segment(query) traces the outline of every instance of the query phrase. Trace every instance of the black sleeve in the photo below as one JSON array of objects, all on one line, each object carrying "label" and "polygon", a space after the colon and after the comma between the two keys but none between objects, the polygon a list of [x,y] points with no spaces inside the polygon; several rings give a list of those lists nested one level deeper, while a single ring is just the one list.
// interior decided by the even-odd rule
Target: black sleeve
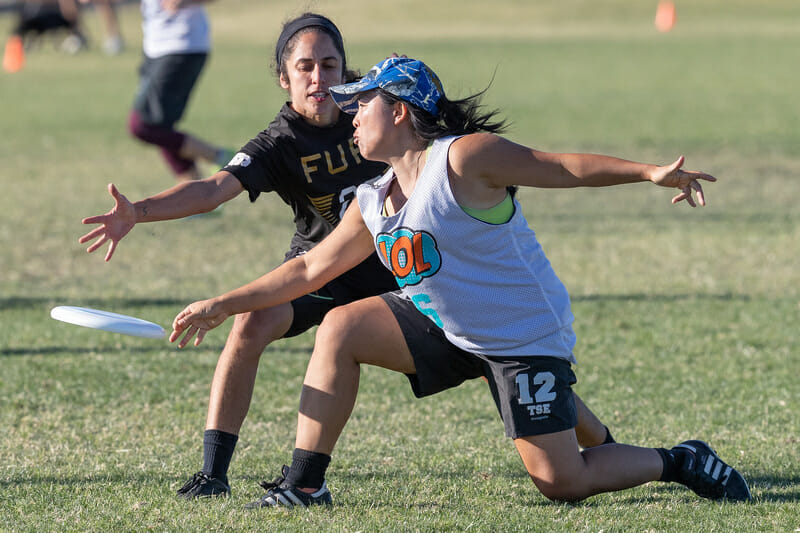
[{"label": "black sleeve", "polygon": [[288,173],[284,162],[285,158],[281,156],[281,150],[280,141],[268,135],[266,129],[242,147],[232,159],[222,170],[229,172],[237,178],[248,192],[251,203],[255,201],[262,192],[266,193],[276,190],[277,177]]}]

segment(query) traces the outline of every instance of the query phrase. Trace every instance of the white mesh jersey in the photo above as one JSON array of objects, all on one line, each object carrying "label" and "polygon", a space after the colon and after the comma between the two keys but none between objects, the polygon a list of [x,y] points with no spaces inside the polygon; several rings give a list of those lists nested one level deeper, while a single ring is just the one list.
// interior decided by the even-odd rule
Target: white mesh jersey
[{"label": "white mesh jersey", "polygon": [[381,260],[394,274],[403,293],[414,302],[417,308],[439,326],[454,345],[471,352],[499,356],[554,356],[575,362],[572,350],[575,343],[569,297],[565,287],[556,275],[515,199],[513,217],[505,224],[489,224],[467,215],[457,203],[450,188],[447,171],[447,156],[450,145],[458,137],[449,137],[435,141],[429,152],[427,162],[408,201],[395,215],[387,217],[382,214],[385,197],[394,177],[391,168],[379,179],[361,185],[357,192],[358,203]]},{"label": "white mesh jersey", "polygon": [[185,7],[172,12],[163,7],[161,0],[142,0],[141,5],[143,36],[143,51],[150,59],[170,54],[209,53],[211,45],[211,40],[209,22],[205,9],[200,5]]}]

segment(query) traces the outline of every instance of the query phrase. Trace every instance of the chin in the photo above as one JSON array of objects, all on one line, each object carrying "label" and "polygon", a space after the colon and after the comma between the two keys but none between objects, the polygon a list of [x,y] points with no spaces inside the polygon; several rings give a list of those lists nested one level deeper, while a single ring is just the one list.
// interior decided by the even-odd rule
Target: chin
[{"label": "chin", "polygon": [[362,158],[369,160],[371,160],[370,154],[368,149],[366,149],[362,146],[361,145],[357,145],[360,154]]}]

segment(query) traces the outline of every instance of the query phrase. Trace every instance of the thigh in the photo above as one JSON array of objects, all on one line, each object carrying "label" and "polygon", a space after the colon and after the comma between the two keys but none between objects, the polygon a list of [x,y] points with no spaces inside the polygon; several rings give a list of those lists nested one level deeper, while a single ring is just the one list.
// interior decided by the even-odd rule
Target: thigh
[{"label": "thigh", "polygon": [[524,357],[487,357],[489,384],[497,407],[505,426],[506,436],[513,438],[552,434],[573,429],[578,422],[574,395],[571,386],[577,381],[568,361],[556,357],[526,356]]},{"label": "thigh", "polygon": [[284,336],[292,322],[293,312],[291,304],[283,304],[250,312],[235,315],[234,324],[229,335],[229,343],[253,342],[263,345],[262,349],[271,342]]},{"label": "thigh", "polygon": [[348,354],[348,359],[357,364],[368,364],[411,375],[416,372],[413,359],[406,343],[399,325],[389,306],[379,297],[369,297],[331,310],[325,317],[317,332],[313,359],[325,354]]},{"label": "thigh", "polygon": [[414,361],[415,373],[406,373],[416,397],[425,397],[459,385],[467,380],[485,376],[487,371],[486,362],[478,356],[458,348],[447,339],[443,330],[434,324],[432,320],[421,313],[409,299],[403,297],[399,292],[384,293],[381,297],[390,309],[401,330],[406,344]]}]

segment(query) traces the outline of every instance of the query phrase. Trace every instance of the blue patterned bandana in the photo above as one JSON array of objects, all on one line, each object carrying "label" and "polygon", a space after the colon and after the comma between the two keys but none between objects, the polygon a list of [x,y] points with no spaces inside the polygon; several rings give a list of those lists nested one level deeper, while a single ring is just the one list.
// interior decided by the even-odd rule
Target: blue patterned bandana
[{"label": "blue patterned bandana", "polygon": [[436,116],[438,112],[437,103],[444,93],[441,82],[434,72],[421,61],[408,58],[393,57],[384,60],[370,69],[368,73],[358,81],[347,84],[331,87],[330,92],[336,104],[345,112],[349,114],[356,114],[359,94],[376,88],[380,88]]}]

